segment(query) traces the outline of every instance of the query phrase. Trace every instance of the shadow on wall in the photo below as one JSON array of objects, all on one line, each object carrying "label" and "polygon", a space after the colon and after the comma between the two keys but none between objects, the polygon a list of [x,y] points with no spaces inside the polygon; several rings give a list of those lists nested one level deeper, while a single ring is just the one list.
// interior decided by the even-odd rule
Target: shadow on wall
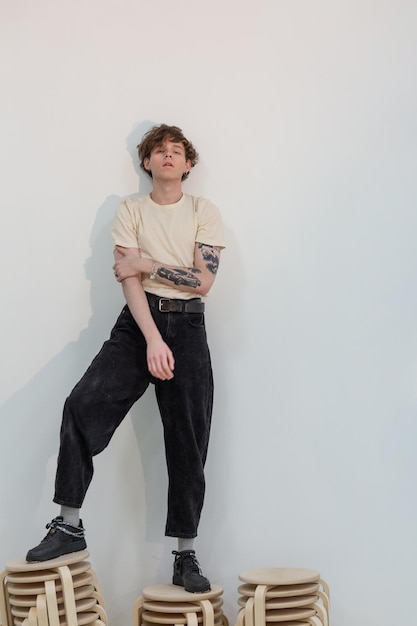
[{"label": "shadow on wall", "polygon": [[[114,320],[122,302],[116,289],[112,272],[111,222],[120,197],[110,196],[99,208],[91,236],[91,256],[85,263],[86,276],[91,282],[91,297],[92,315],[87,328],[82,330],[77,341],[70,343],[48,363],[22,388],[7,400],[0,408],[0,459],[10,458],[12,449],[16,449],[16,461],[9,481],[2,479],[2,515],[8,517],[2,520],[2,535],[20,537],[26,543],[31,531],[36,532],[34,518],[41,499],[41,495],[51,457],[57,455],[62,408],[65,399],[107,337],[110,329],[109,322],[111,316]],[[24,502],[28,517],[24,518],[15,514],[16,500]],[[7,555],[14,559],[25,546],[19,546],[18,552],[11,552]],[[19,460],[19,448],[23,455]],[[8,549],[14,550],[9,543]]]},{"label": "shadow on wall", "polygon": [[[35,519],[51,467],[55,474],[55,458],[58,452],[60,423],[64,401],[108,336],[124,302],[120,287],[114,279],[112,268],[113,262],[111,228],[114,215],[121,198],[112,194],[99,207],[90,237],[91,255],[85,262],[86,277],[91,283],[91,302],[92,314],[87,327],[82,330],[77,341],[70,343],[48,363],[22,388],[10,397],[0,408],[0,459],[11,459],[11,451],[16,450],[16,461],[11,468],[4,467],[1,482],[2,513],[0,519],[0,530],[2,537],[9,537],[10,541],[2,546],[5,560],[14,559],[28,548],[27,543],[31,544],[39,540]],[[152,123],[145,122],[135,126],[127,138],[126,144],[139,178],[141,193],[146,193],[150,188],[147,175],[140,170],[135,146]],[[16,501],[23,502],[27,516],[17,515]],[[49,512],[41,513],[47,523]],[[53,493],[49,495],[52,502]]]}]

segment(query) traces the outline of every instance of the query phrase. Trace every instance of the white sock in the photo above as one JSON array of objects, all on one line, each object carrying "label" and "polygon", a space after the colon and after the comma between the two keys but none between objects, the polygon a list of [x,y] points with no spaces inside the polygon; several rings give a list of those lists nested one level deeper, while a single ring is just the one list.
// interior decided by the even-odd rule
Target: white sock
[{"label": "white sock", "polygon": [[64,522],[70,524],[78,529],[80,518],[80,509],[71,507],[61,506],[61,510],[60,514],[63,518]]},{"label": "white sock", "polygon": [[179,552],[187,550],[194,550],[194,538],[178,538],[178,550]]}]

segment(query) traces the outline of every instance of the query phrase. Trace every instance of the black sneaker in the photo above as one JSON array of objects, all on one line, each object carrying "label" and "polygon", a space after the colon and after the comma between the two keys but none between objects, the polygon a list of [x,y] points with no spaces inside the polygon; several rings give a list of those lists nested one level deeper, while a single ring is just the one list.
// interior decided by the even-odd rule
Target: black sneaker
[{"label": "black sneaker", "polygon": [[45,526],[49,531],[40,544],[28,551],[26,558],[26,562],[43,562],[70,553],[86,549],[86,542],[84,538],[84,529],[80,519],[79,528],[75,527],[70,524],[63,521],[63,516],[58,516]]},{"label": "black sneaker", "polygon": [[210,591],[211,589],[209,580],[205,577],[202,572],[194,550],[186,550],[180,552],[174,551],[171,553],[175,555],[175,559],[173,567],[173,584],[184,587],[186,591],[194,593],[201,593]]}]

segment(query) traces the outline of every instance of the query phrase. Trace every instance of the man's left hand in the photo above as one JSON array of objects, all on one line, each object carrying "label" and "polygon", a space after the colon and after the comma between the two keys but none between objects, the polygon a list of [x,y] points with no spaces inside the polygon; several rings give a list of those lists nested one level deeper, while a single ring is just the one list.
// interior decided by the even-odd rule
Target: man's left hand
[{"label": "man's left hand", "polygon": [[121,282],[127,278],[140,275],[144,268],[139,248],[124,248],[116,245],[114,252],[115,263],[113,266],[115,276],[118,282]]}]

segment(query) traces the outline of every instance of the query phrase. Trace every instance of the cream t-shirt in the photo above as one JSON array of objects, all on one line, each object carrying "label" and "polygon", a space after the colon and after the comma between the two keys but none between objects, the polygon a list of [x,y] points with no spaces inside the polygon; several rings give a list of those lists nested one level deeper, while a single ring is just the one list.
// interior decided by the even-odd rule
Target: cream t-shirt
[{"label": "cream t-shirt", "polygon": [[[206,198],[192,196],[184,193],[181,199],[174,204],[160,205],[154,202],[148,194],[138,197],[128,197],[122,200],[117,210],[113,225],[112,234],[115,245],[140,248],[142,257],[151,258],[168,265],[183,267],[192,267],[194,263],[194,250],[196,242],[225,248],[222,220],[218,208]],[[151,279],[145,274],[142,282],[144,290],[162,297],[187,299],[196,297],[196,293],[179,290]]]}]

